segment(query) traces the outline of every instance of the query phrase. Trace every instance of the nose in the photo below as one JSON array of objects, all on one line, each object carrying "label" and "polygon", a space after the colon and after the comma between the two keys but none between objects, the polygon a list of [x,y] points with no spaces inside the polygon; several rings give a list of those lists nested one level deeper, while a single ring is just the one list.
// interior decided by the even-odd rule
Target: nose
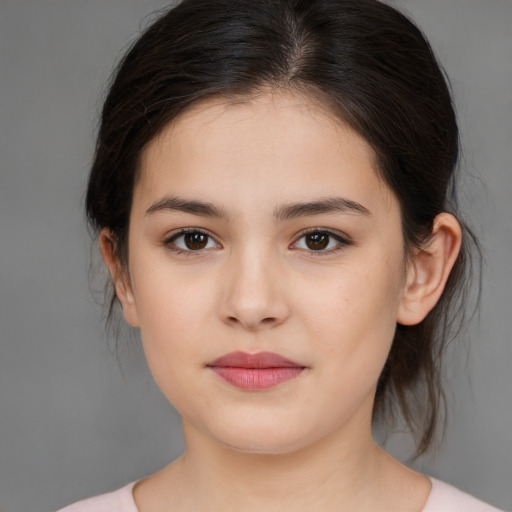
[{"label": "nose", "polygon": [[289,317],[289,310],[285,288],[285,277],[276,262],[267,252],[258,249],[253,246],[241,251],[238,255],[234,254],[226,264],[229,268],[224,275],[223,284],[223,295],[220,306],[220,311],[223,321],[234,327],[238,327],[251,331],[275,327],[283,323]]}]

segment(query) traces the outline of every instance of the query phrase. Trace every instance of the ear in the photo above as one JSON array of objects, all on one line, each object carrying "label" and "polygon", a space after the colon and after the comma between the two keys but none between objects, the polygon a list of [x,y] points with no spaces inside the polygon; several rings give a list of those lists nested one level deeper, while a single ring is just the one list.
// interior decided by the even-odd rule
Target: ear
[{"label": "ear", "polygon": [[134,296],[128,270],[121,264],[116,250],[116,246],[114,238],[109,230],[105,228],[101,230],[99,237],[99,247],[104,261],[109,271],[116,295],[122,305],[123,313],[127,322],[134,327],[138,327],[139,323]]},{"label": "ear", "polygon": [[398,312],[397,322],[404,325],[415,325],[421,322],[433,308],[441,296],[449,276],[460,250],[462,238],[462,230],[458,221],[453,215],[446,213],[440,213],[434,220],[432,233],[424,246],[418,249],[412,261],[408,264],[405,283]]}]

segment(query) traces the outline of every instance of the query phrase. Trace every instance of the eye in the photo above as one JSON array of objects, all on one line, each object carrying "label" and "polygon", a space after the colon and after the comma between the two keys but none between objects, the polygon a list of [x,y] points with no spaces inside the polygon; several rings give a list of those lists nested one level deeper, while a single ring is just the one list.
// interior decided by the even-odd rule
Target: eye
[{"label": "eye", "polygon": [[196,229],[183,229],[172,235],[165,240],[164,243],[169,249],[179,253],[190,252],[200,252],[207,249],[216,248],[220,248],[220,245],[215,242],[211,236],[204,232]]},{"label": "eye", "polygon": [[345,246],[350,244],[349,241],[341,236],[330,231],[317,229],[312,229],[302,235],[296,243],[291,247],[319,253],[330,253],[341,249]]}]

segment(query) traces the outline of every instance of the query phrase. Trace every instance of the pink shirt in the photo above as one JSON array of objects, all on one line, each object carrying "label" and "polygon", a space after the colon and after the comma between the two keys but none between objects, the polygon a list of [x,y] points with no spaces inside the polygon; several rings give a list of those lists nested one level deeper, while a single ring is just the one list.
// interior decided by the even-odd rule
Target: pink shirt
[{"label": "pink shirt", "polygon": [[[431,478],[432,484],[432,489],[426,504],[421,512],[500,512],[499,510],[444,482]],[[75,503],[57,512],[139,512],[133,499],[132,490],[136,482],[132,482],[126,486],[116,491],[91,498]]]}]

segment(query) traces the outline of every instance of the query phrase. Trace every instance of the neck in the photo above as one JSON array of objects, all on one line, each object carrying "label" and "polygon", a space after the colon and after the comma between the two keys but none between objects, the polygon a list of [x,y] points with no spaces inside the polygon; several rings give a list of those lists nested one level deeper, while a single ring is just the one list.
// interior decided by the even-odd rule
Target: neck
[{"label": "neck", "polygon": [[203,507],[207,504],[215,510],[273,510],[272,503],[276,510],[353,510],[361,507],[361,502],[369,499],[371,483],[379,481],[382,451],[373,443],[370,426],[364,432],[359,428],[356,435],[341,436],[336,432],[306,447],[285,453],[275,454],[243,453],[215,442],[198,431],[190,424],[184,424],[187,452],[180,461],[181,471],[185,481],[189,481],[194,490],[194,495],[206,498]]},{"label": "neck", "polygon": [[373,442],[370,421],[355,422],[303,447],[283,453],[266,454],[242,452],[222,444],[195,428],[193,424],[184,421],[186,453],[163,470],[141,481],[134,489],[134,497],[140,511],[186,510],[190,512],[209,510],[284,512],[302,510],[321,510],[325,512],[373,511],[414,512],[421,511],[430,491],[430,481],[397,462]]}]

